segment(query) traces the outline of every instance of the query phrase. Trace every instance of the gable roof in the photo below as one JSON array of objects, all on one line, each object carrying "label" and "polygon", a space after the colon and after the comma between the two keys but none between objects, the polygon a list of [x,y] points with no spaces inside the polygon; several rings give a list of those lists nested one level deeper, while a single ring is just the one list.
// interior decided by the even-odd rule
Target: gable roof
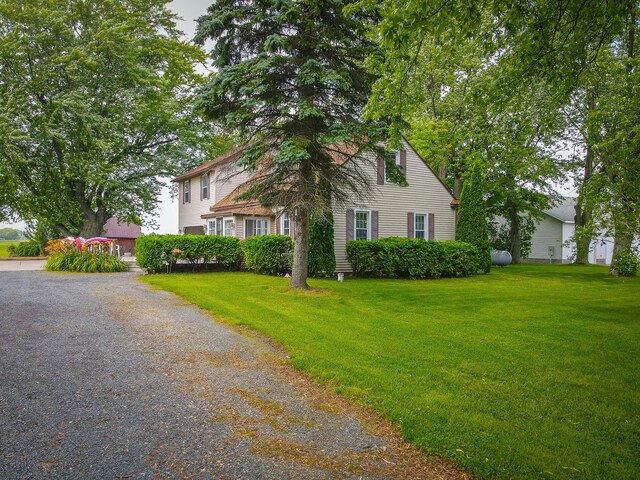
[{"label": "gable roof", "polygon": [[105,237],[110,238],[136,238],[142,235],[140,226],[130,223],[120,223],[116,217],[110,217],[107,221],[104,227]]},{"label": "gable roof", "polygon": [[217,166],[228,164],[239,160],[247,146],[243,146],[234,148],[223,154],[213,159],[208,161],[193,169],[172,179],[171,182],[178,182],[192,178],[203,174]]},{"label": "gable roof", "polygon": [[574,223],[576,214],[575,207],[577,203],[577,197],[562,197],[561,203],[548,209],[544,210],[544,213],[564,223]]}]

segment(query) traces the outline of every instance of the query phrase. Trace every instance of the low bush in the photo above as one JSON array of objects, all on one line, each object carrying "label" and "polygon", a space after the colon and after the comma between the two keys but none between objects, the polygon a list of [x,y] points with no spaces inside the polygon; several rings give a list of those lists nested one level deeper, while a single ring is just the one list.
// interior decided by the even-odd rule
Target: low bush
[{"label": "low bush", "polygon": [[40,242],[33,240],[28,241],[24,241],[8,247],[8,252],[11,256],[20,257],[35,257],[43,255],[42,248]]},{"label": "low bush", "polygon": [[236,238],[230,237],[203,235],[157,235],[140,236],[136,241],[136,264],[150,272],[161,272],[174,264],[179,260],[186,260],[192,265],[194,270],[200,267],[204,268],[208,263],[214,262],[224,267],[231,268],[237,268],[241,259],[241,252],[240,241]]},{"label": "low bush", "polygon": [[284,275],[289,269],[291,254],[293,250],[293,242],[289,236],[281,235],[263,235],[250,238],[244,241],[242,245],[245,265],[247,269],[259,273],[273,275]]},{"label": "low bush", "polygon": [[76,251],[68,251],[66,252],[56,253],[49,256],[46,265],[46,269],[50,271],[57,271],[80,272],[90,273],[105,272],[120,272],[127,271],[128,268],[126,264],[116,257],[111,255],[99,252],[91,253],[83,253]]},{"label": "low bush", "polygon": [[352,266],[355,275],[365,275],[379,277],[439,278],[444,277],[462,277],[478,271],[478,249],[469,243],[454,241],[441,242],[418,239],[392,237],[372,241],[362,240],[356,240],[348,242],[346,247],[347,257]]},{"label": "low bush", "polygon": [[614,262],[614,268],[617,272],[619,276],[631,277],[636,276],[639,268],[639,261],[637,256],[633,252],[629,251],[625,251],[616,255]]}]

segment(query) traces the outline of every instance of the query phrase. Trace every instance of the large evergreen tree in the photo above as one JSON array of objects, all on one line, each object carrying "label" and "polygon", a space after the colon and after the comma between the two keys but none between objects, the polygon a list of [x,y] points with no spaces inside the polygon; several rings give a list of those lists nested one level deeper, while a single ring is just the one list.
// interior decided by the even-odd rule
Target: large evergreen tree
[{"label": "large evergreen tree", "polygon": [[170,175],[203,159],[199,146],[209,141],[199,121],[190,112],[192,88],[199,80],[192,67],[205,57],[199,48],[182,42],[175,24],[175,15],[166,8],[167,0],[26,0],[0,2],[0,171],[0,217],[42,222],[54,226],[60,234],[90,236],[100,235],[107,219],[113,215],[136,222],[155,209],[162,183],[157,176]]},{"label": "large evergreen tree", "polygon": [[486,208],[483,196],[483,191],[481,169],[479,164],[475,164],[472,170],[470,178],[464,184],[460,200],[456,230],[456,240],[473,244],[479,249],[479,263],[478,267],[486,273],[490,272],[491,262],[491,258],[489,249],[489,245]]},{"label": "large evergreen tree", "polygon": [[[371,78],[362,63],[373,47],[364,37],[368,19],[360,13],[344,14],[344,8],[351,0],[265,0],[259,1],[217,0],[209,8],[207,14],[198,20],[196,42],[214,41],[212,59],[217,71],[201,90],[197,108],[208,117],[235,133],[249,145],[239,165],[251,170],[260,169],[262,173],[246,195],[259,199],[263,205],[282,207],[293,213],[295,228],[295,245],[291,284],[292,288],[307,288],[309,240],[309,222],[312,211],[327,212],[334,205],[343,203],[352,195],[366,191],[366,176],[355,161],[334,162],[336,155],[351,158],[364,149],[373,147],[379,136],[377,124],[361,122],[361,110],[370,93]],[[326,181],[331,187],[331,202],[327,202],[321,186]]]}]

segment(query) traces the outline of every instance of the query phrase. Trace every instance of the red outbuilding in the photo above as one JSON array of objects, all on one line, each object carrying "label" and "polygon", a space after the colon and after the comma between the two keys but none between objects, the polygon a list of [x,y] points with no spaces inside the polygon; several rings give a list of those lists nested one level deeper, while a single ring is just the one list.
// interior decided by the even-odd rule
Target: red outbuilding
[{"label": "red outbuilding", "polygon": [[105,232],[104,236],[114,240],[119,247],[120,255],[135,255],[135,241],[137,237],[141,236],[141,231],[140,226],[130,223],[122,223],[118,221],[116,217],[111,217],[106,223],[104,228]]}]

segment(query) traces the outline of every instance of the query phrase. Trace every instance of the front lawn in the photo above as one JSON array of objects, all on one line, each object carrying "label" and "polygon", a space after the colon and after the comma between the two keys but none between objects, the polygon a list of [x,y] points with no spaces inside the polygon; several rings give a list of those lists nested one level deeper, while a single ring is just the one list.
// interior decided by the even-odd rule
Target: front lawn
[{"label": "front lawn", "polygon": [[531,265],[494,269],[490,275],[459,279],[417,281],[405,280],[349,279],[342,284],[334,280],[311,280],[311,285],[322,290],[307,294],[287,290],[288,279],[244,273],[183,274],[144,276],[146,282],[176,293],[230,323],[246,325],[281,342],[291,354],[294,364],[338,391],[378,409],[402,428],[405,436],[431,454],[449,458],[481,478],[636,479],[640,468],[640,280],[608,278],[605,267]]}]

